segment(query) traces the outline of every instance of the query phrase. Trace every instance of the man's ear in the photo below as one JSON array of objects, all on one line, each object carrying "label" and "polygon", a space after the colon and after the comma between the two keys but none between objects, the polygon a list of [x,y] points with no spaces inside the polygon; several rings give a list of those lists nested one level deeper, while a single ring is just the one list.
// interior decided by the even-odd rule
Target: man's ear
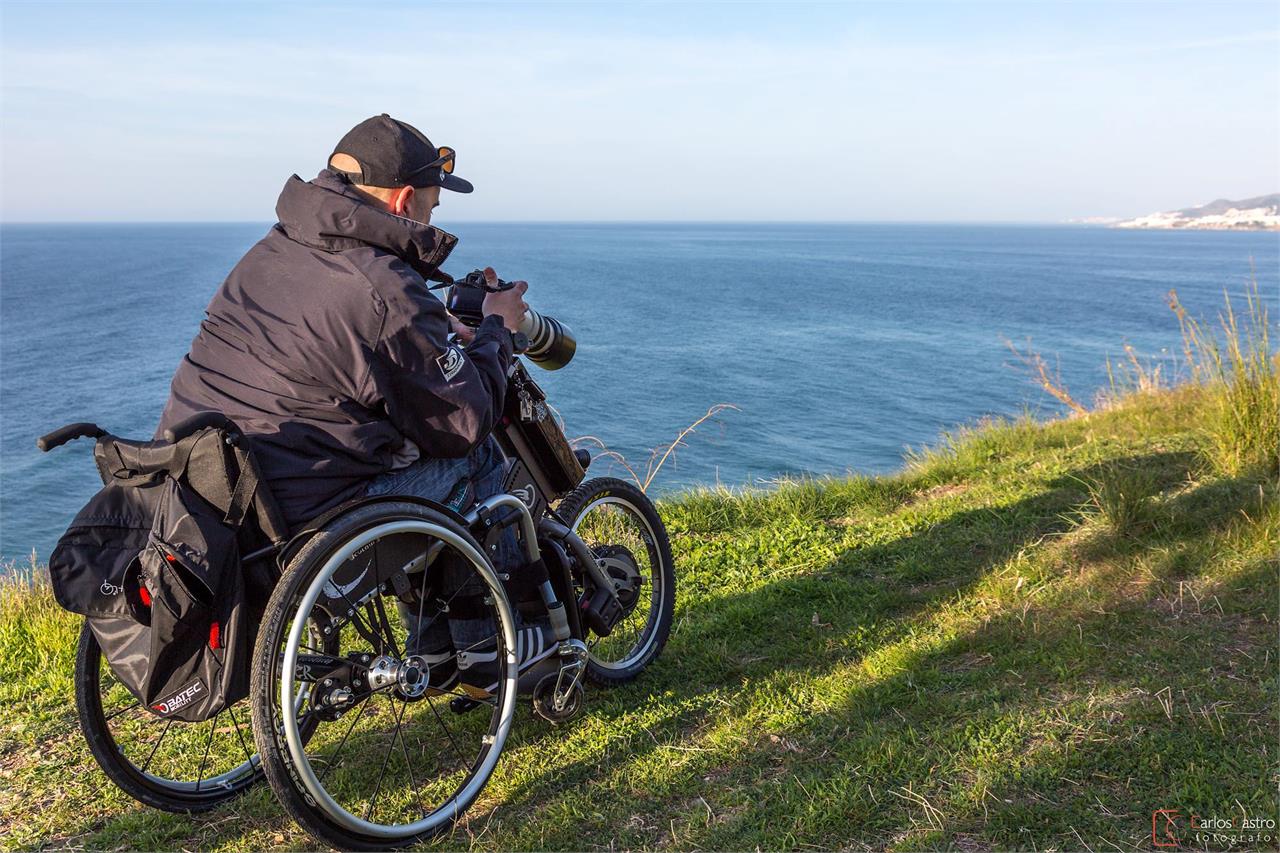
[{"label": "man's ear", "polygon": [[400,216],[406,216],[409,203],[414,193],[414,186],[405,186],[398,189],[392,197],[389,204],[391,212]]}]

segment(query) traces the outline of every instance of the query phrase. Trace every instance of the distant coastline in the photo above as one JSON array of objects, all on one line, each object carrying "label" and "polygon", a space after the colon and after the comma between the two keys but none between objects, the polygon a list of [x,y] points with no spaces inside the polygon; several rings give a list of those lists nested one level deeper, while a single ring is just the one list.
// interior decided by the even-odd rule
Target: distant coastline
[{"label": "distant coastline", "polygon": [[1085,224],[1093,224],[1125,229],[1166,230],[1272,231],[1280,231],[1280,192],[1236,201],[1220,199],[1199,206],[1178,210],[1154,213],[1130,219],[1091,217],[1079,221]]}]

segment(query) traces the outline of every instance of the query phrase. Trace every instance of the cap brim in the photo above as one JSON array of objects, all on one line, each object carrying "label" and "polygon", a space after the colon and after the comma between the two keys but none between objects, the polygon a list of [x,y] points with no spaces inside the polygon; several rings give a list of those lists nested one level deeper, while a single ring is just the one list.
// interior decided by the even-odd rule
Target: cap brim
[{"label": "cap brim", "polygon": [[474,188],[470,182],[457,176],[447,173],[443,175],[443,181],[439,184],[442,188],[456,192],[463,193],[471,193]]}]

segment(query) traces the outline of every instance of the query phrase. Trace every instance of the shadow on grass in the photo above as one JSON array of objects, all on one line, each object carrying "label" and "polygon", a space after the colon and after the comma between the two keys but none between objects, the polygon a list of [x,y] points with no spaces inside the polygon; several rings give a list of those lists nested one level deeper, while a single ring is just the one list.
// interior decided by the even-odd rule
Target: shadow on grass
[{"label": "shadow on grass", "polygon": [[[753,806],[686,832],[680,847],[790,847],[804,842],[836,847],[836,839],[873,838],[880,847],[888,835],[928,813],[927,808],[893,800],[894,808],[880,808],[874,791],[859,792],[849,769],[876,764],[876,751],[927,755],[931,748],[916,729],[937,726],[933,741],[949,743],[975,723],[1042,712],[1091,672],[1104,671],[1112,653],[1107,644],[1090,649],[1083,636],[1112,631],[1113,613],[1056,620],[1035,638],[1044,658],[1019,660],[1040,674],[1014,677],[990,664],[972,666],[974,655],[995,655],[1025,639],[1026,628],[1010,614],[925,652],[906,651],[888,676],[843,690],[841,705],[814,713],[814,697],[786,697],[788,678],[822,678],[903,642],[920,616],[969,590],[1024,549],[1072,527],[1070,511],[1081,503],[1088,467],[1051,481],[1043,491],[1007,505],[966,510],[886,543],[851,549],[820,570],[775,581],[753,590],[677,607],[680,624],[661,660],[635,684],[592,696],[585,723],[604,732],[605,743],[568,762],[545,761],[505,788],[498,809],[503,824],[537,817],[573,795],[576,785],[599,784],[617,770],[648,760],[661,750],[686,749],[727,714],[722,694],[738,688],[745,697],[762,682],[775,687],[795,706],[796,725],[788,729],[788,738],[834,744],[818,762],[809,754],[783,752],[764,735],[734,752],[695,752],[666,791],[634,797],[630,809],[668,814],[672,800],[704,774],[716,774],[718,791],[752,796],[762,772],[776,781]],[[1169,502],[1174,544],[1210,535],[1238,512],[1247,484],[1219,488],[1216,484],[1182,494]],[[538,728],[521,710],[512,749],[554,756],[574,729]],[[233,804],[195,821],[203,846],[229,843],[243,833]],[[1187,477],[1195,461],[1190,454],[1168,453],[1132,457],[1130,463],[1156,466],[1168,488]],[[541,838],[542,846],[580,848],[597,842],[566,825]],[[930,783],[926,765],[885,766],[884,776],[905,785]],[[628,844],[654,844],[656,830],[643,822],[633,830],[617,829],[617,837]],[[959,710],[946,699],[960,686],[964,695],[985,691],[983,700],[953,721]],[[800,790],[817,784],[836,805],[812,811]],[[244,806],[270,814],[270,823],[285,823],[277,807],[262,804],[260,790]],[[947,821],[951,829],[973,825],[984,808],[977,806]],[[1004,785],[1018,798],[1016,778],[984,780],[984,790]],[[461,829],[435,846],[455,847],[471,833]],[[612,734],[633,718],[644,720],[625,736]],[[473,813],[466,826],[483,826],[491,814]],[[1020,812],[996,808],[1010,826]],[[645,713],[668,702],[677,706],[669,712]],[[1048,773],[1057,757],[1040,762]],[[600,837],[615,838],[604,825]]]},{"label": "shadow on grass", "polygon": [[[1078,478],[1063,476],[1044,491],[1004,506],[970,509],[886,543],[851,549],[822,569],[770,583],[747,592],[718,597],[678,609],[679,630],[668,645],[661,663],[633,686],[613,693],[606,707],[590,707],[591,716],[606,723],[634,713],[636,700],[661,702],[674,695],[686,700],[686,710],[650,727],[648,742],[628,743],[620,754],[631,765],[712,723],[725,708],[701,699],[745,683],[766,680],[784,685],[788,674],[822,675],[898,642],[912,627],[912,617],[932,605],[959,594],[1027,546],[1071,527],[1066,514],[1084,498]],[[537,815],[542,794],[598,778],[609,771],[595,755],[557,765],[509,789],[503,808],[508,818]],[[553,742],[528,741],[530,749],[554,750]]]},{"label": "shadow on grass", "polygon": [[[672,692],[689,699],[743,682],[802,674],[817,678],[899,641],[911,630],[911,617],[969,587],[1031,542],[1067,528],[1063,511],[1079,499],[1075,475],[1055,480],[1047,492],[996,510],[972,510],[887,545],[853,550],[822,572],[784,580],[745,594],[707,602],[684,613],[689,626],[670,646],[663,663],[627,694]],[[1134,686],[1131,656],[1137,652],[1155,657],[1177,635],[1155,615],[1142,612],[1146,604],[1120,596],[1093,614],[1067,610],[1037,628],[1030,649],[1023,649],[1029,628],[1015,615],[1003,615],[980,629],[901,662],[901,672],[847,692],[842,708],[811,714],[798,702],[799,725],[787,733],[800,741],[838,744],[854,727],[875,725],[874,750],[931,752],[915,730],[944,722],[929,739],[948,743],[980,722],[979,708],[996,721],[1044,714],[1087,685],[1092,690],[1129,692]],[[851,797],[851,807],[816,816],[804,838],[778,829],[794,825],[792,810],[803,813],[811,789],[836,790],[850,767],[864,766],[875,757],[858,747],[815,766],[812,755],[783,756],[782,771],[777,766],[779,746],[763,738],[728,758],[744,772],[717,777],[717,790],[736,781],[741,790],[754,790],[761,766],[774,766],[774,775],[793,771],[797,782],[776,796],[783,809],[769,809],[770,792],[730,823],[688,830],[679,845],[718,848],[753,846],[789,847],[803,842],[824,845],[860,837],[879,847],[890,833],[928,814],[925,806],[885,810]],[[1035,797],[1019,778],[1050,780],[1055,769],[1088,768],[1089,758],[1044,760],[1033,744],[1005,779],[992,778],[983,791],[1007,783],[1010,795],[994,811],[985,802],[954,818],[962,828],[976,814],[997,813],[993,826],[1008,845],[1027,841],[1005,831],[1019,821],[1063,834],[1063,842],[1079,842],[1052,821],[1027,821],[1021,809],[1035,806]],[[1252,484],[1205,485],[1169,502],[1170,531],[1163,545],[1189,547],[1215,534],[1239,512]],[[550,767],[543,775],[509,791],[503,809],[508,820],[534,816],[549,803],[541,794],[606,777],[616,765],[585,761]],[[687,713],[666,717],[652,744],[624,751],[621,762],[633,765],[678,737],[690,745],[722,709],[696,702]],[[830,617],[828,634],[843,637],[835,652],[819,648],[810,613],[830,600],[831,592],[864,595]],[[1188,454],[1152,454],[1134,459],[1162,465],[1169,487],[1185,480],[1194,459]],[[1117,704],[1117,713],[1161,720],[1165,714],[1150,690]],[[953,721],[946,696],[957,685],[990,696]],[[922,591],[890,589],[923,579],[914,566],[949,554],[945,570]],[[970,664],[974,656],[1009,653],[1030,675]],[[685,777],[724,770],[725,752],[687,762]],[[728,651],[750,664],[736,666],[706,650],[709,640],[723,635],[737,638]],[[1188,578],[1206,566],[1185,566],[1175,549],[1162,571]],[[1133,626],[1118,620],[1111,607],[1140,611]],[[671,801],[639,799],[632,806],[662,811]],[[626,703],[609,710],[593,709],[592,714],[618,717],[630,712]],[[1156,674],[1179,673],[1178,659],[1163,660]],[[1134,747],[1149,752],[1168,738],[1152,736]],[[916,776],[916,784],[930,784],[927,761]],[[1217,508],[1212,513],[1190,512],[1208,501]],[[1248,580],[1267,581],[1267,569],[1258,569]],[[1128,653],[1117,657],[1116,643],[1130,642]],[[584,836],[565,837],[559,843],[580,845]],[[881,623],[876,630],[863,629],[868,616]],[[623,843],[653,843],[642,834]],[[1141,784],[1159,784],[1158,774]]]}]

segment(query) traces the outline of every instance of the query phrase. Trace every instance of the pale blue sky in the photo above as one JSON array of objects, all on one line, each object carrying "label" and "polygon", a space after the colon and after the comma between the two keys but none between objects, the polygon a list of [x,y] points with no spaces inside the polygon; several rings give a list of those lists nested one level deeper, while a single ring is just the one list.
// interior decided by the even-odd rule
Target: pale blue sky
[{"label": "pale blue sky", "polygon": [[733,3],[487,4],[469,3],[88,3],[3,1],[3,216],[5,220],[271,220],[278,189],[292,172],[313,177],[340,134],[365,116],[387,111],[459,150],[458,171],[478,186],[471,196],[448,196],[440,218],[447,220],[712,220],[1053,221],[1093,215],[1130,215],[1280,190],[1280,3]]}]

